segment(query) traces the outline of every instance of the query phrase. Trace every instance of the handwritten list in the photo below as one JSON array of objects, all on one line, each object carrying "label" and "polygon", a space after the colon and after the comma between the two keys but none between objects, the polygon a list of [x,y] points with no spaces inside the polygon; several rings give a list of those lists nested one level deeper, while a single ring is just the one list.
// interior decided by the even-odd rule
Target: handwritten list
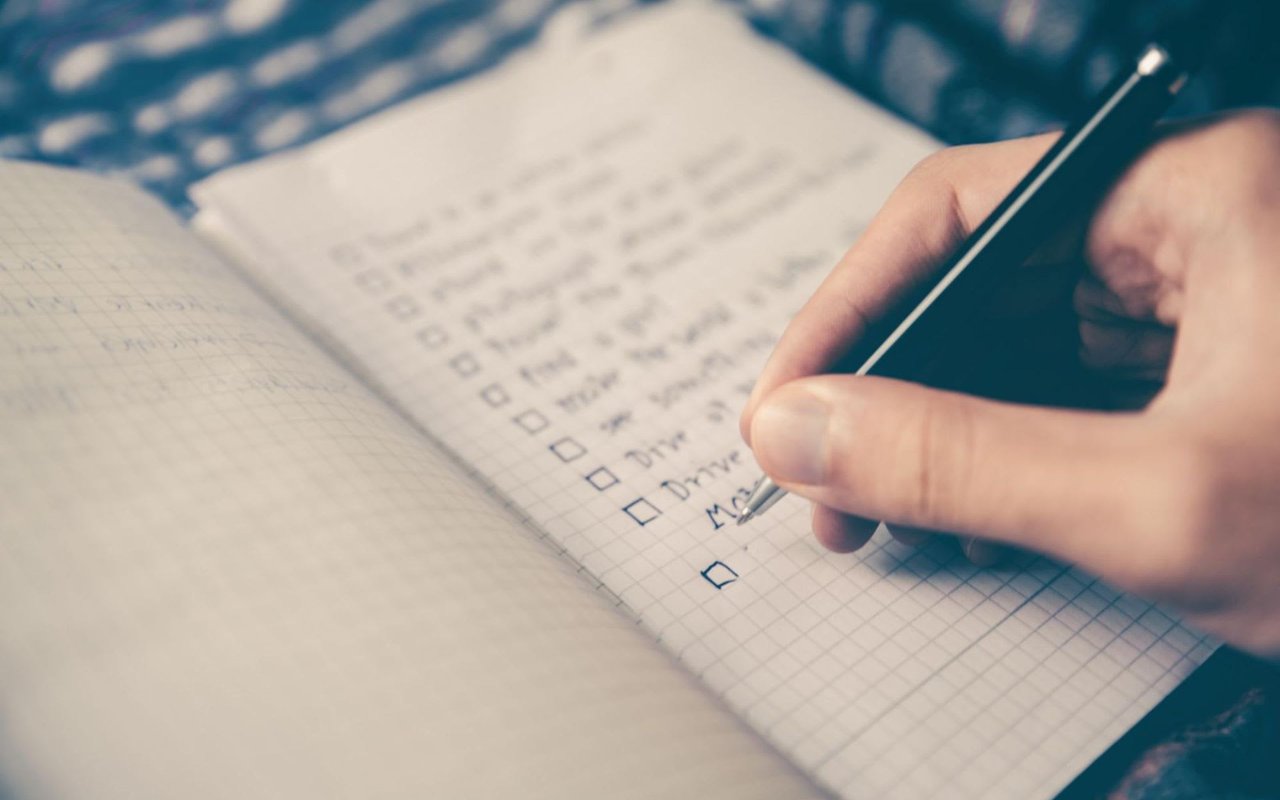
[{"label": "handwritten list", "polygon": [[895,183],[934,143],[842,91],[714,11],[675,5],[570,46],[553,46],[467,86],[402,107],[300,152],[226,174],[197,190],[205,231],[239,253],[253,275],[409,418],[595,577],[681,661],[773,744],[840,794],[1024,797],[1055,792],[1207,654],[1210,647],[1161,612],[1055,563],[1030,559],[1018,573],[980,573],[942,545],[916,552],[880,539],[855,559],[823,553],[808,533],[806,508],[793,498],[747,529],[733,526],[758,470],[737,433],[737,414],[784,324],[876,212]]},{"label": "handwritten list", "polygon": [[[752,480],[753,461],[734,435],[736,415],[783,319],[839,253],[840,243],[862,224],[854,211],[839,238],[783,244],[695,287],[689,277],[726,236],[742,236],[853,181],[875,150],[866,145],[807,161],[781,151],[756,149],[733,137],[714,142],[673,163],[667,172],[648,176],[635,152],[649,145],[644,124],[637,121],[589,138],[570,155],[558,155],[498,177],[461,202],[332,244],[325,260],[401,343],[410,338],[422,347],[409,363],[436,364],[468,407],[488,424],[500,419],[544,451],[550,468],[574,473],[591,492],[606,494],[620,516],[640,528],[672,515],[680,526],[696,515],[709,535],[734,520]],[[435,409],[423,426],[436,429]]]}]

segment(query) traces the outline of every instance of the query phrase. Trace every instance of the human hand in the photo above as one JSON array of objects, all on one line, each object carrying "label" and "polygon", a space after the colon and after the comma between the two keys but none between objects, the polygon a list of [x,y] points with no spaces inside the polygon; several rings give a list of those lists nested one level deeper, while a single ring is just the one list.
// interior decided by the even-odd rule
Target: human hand
[{"label": "human hand", "polygon": [[[1171,605],[1202,630],[1266,657],[1280,657],[1280,114],[1249,112],[1171,130],[1119,181],[1089,223],[1029,261],[1000,305],[999,338],[1017,345],[1029,338],[1010,322],[1049,320],[1061,286],[1074,287],[1059,304],[1073,313],[1079,344],[1040,359],[1036,370],[1069,378],[1060,387],[1079,389],[1082,364],[1105,390],[1151,386],[1155,398],[1138,411],[1080,410],[1008,403],[879,378],[823,374],[872,322],[945,260],[1050,146],[1052,136],[948,150],[926,160],[910,175],[785,331],[742,415],[742,431],[763,469],[783,488],[814,501],[813,530],[825,546],[838,551],[857,550],[884,519],[895,536],[911,542],[938,530],[978,540],[965,550],[980,561],[988,542],[1032,549],[1079,565],[1117,586]],[[1035,400],[1057,406],[1082,404],[1081,396],[1041,391]]]}]

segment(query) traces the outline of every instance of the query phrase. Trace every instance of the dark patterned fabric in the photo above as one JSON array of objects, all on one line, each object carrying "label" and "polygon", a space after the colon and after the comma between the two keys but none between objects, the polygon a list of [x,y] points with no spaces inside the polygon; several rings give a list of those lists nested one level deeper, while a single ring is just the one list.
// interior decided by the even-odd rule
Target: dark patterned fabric
[{"label": "dark patterned fabric", "polygon": [[[188,184],[222,167],[310,140],[396,102],[490,66],[533,38],[563,0],[10,0],[0,7],[0,157],[34,158],[123,174],[181,205]],[[814,64],[952,144],[1024,135],[1056,126],[1100,87],[1169,10],[1189,0],[731,0],[762,32],[786,42]],[[1211,70],[1185,94],[1180,110],[1188,113],[1279,100],[1280,48],[1274,44],[1280,13],[1276,0],[1214,0],[1240,6]],[[600,18],[624,12],[645,0],[594,0],[588,7]]]},{"label": "dark patterned fabric", "polygon": [[305,142],[407,97],[491,65],[531,38],[561,0],[210,0],[10,0],[0,11],[0,156],[34,158],[124,174],[175,203],[181,202],[187,185],[218,168]]},{"label": "dark patterned fabric", "polygon": [[[1168,16],[1198,0],[843,0],[789,0],[772,17],[761,17],[763,29],[787,42],[815,64],[950,143],[966,143],[1015,137],[1057,126],[1078,112],[1131,58]],[[1175,114],[1198,114],[1231,107],[1280,104],[1280,46],[1275,45],[1280,23],[1280,4],[1272,0],[1207,0],[1236,6],[1207,70],[1183,92]]]},{"label": "dark patterned fabric", "polygon": [[[529,41],[565,0],[9,0],[0,4],[0,156],[59,162],[126,176],[182,208],[189,183],[228,165],[303,143],[397,102],[486,68]],[[988,141],[1046,130],[1072,115],[1121,67],[1163,16],[1192,0],[731,0],[763,34],[781,40],[818,67],[950,143]],[[1170,723],[1100,786],[1084,787],[1078,795],[1143,800],[1280,797],[1280,694],[1274,681],[1254,675],[1228,686],[1227,699],[1188,722]],[[1176,111],[1188,115],[1244,105],[1276,105],[1280,100],[1280,3],[1275,0],[1208,0],[1237,6],[1209,68],[1184,94]],[[585,13],[599,20],[625,12],[646,0],[593,0]]]},{"label": "dark patterned fabric", "polygon": [[1061,800],[1188,800],[1192,798],[1229,798],[1233,800],[1262,800],[1280,795],[1280,669],[1223,647],[1168,698],[1065,790]]},{"label": "dark patterned fabric", "polygon": [[1128,771],[1120,783],[1109,795],[1112,800],[1179,800],[1190,797],[1249,798],[1272,798],[1280,792],[1276,759],[1280,751],[1280,700],[1273,686],[1254,686],[1247,689],[1227,708],[1206,721],[1191,724],[1173,733],[1164,741],[1148,750]]}]

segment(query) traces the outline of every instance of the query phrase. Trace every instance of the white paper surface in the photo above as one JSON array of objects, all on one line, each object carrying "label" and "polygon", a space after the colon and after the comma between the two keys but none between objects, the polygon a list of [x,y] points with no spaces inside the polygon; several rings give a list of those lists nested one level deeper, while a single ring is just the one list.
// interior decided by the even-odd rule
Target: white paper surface
[{"label": "white paper surface", "polygon": [[763,360],[786,321],[932,142],[828,81],[714,8],[674,5],[653,10],[579,43],[561,41],[492,74],[391,111],[295,153],[217,176],[195,192],[209,232],[242,253],[256,279],[324,336],[404,412],[527,514],[635,612],[666,648],[797,764],[846,797],[1050,797],[1179,682],[1212,648],[1156,609],[1047,561],[1013,572],[980,572],[943,547],[917,553],[881,539],[855,558],[824,553],[810,537],[805,507],[793,498],[748,528],[730,524],[758,472],[736,429],[737,413]]},{"label": "white paper surface", "polygon": [[47,167],[0,163],[0,727],[0,795],[16,798],[172,798],[813,797],[817,793],[601,598],[575,571],[427,445],[417,432],[304,337],[158,204],[131,187]]}]

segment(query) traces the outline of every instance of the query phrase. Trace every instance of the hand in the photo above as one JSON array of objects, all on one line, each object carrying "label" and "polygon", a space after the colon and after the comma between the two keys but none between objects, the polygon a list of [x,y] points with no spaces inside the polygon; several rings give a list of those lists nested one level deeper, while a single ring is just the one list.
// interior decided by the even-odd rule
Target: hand
[{"label": "hand", "polygon": [[[1039,357],[1035,372],[1069,378],[1058,385],[1073,390],[1047,395],[1040,380],[1036,407],[875,378],[822,374],[877,316],[950,254],[1051,145],[1052,136],[948,150],[925,161],[911,174],[786,330],[743,412],[742,431],[764,470],[785,489],[814,501],[814,531],[825,546],[838,551],[854,551],[870,538],[877,520],[886,520],[895,536],[915,541],[935,530],[979,539],[978,557],[988,542],[1032,549],[1079,565],[1117,586],[1171,605],[1204,631],[1266,657],[1280,657],[1280,114],[1252,112],[1169,130],[1112,190],[1090,222],[1070,230],[1024,267],[1001,316],[977,326],[1026,351],[1031,329],[1011,325],[1056,319],[1054,308],[1071,312],[1076,344]],[[1129,399],[1145,384],[1155,395],[1140,411],[1079,410],[1102,396],[1079,390],[1097,387]],[[1015,385],[1005,384],[997,396],[1018,397]]]}]

